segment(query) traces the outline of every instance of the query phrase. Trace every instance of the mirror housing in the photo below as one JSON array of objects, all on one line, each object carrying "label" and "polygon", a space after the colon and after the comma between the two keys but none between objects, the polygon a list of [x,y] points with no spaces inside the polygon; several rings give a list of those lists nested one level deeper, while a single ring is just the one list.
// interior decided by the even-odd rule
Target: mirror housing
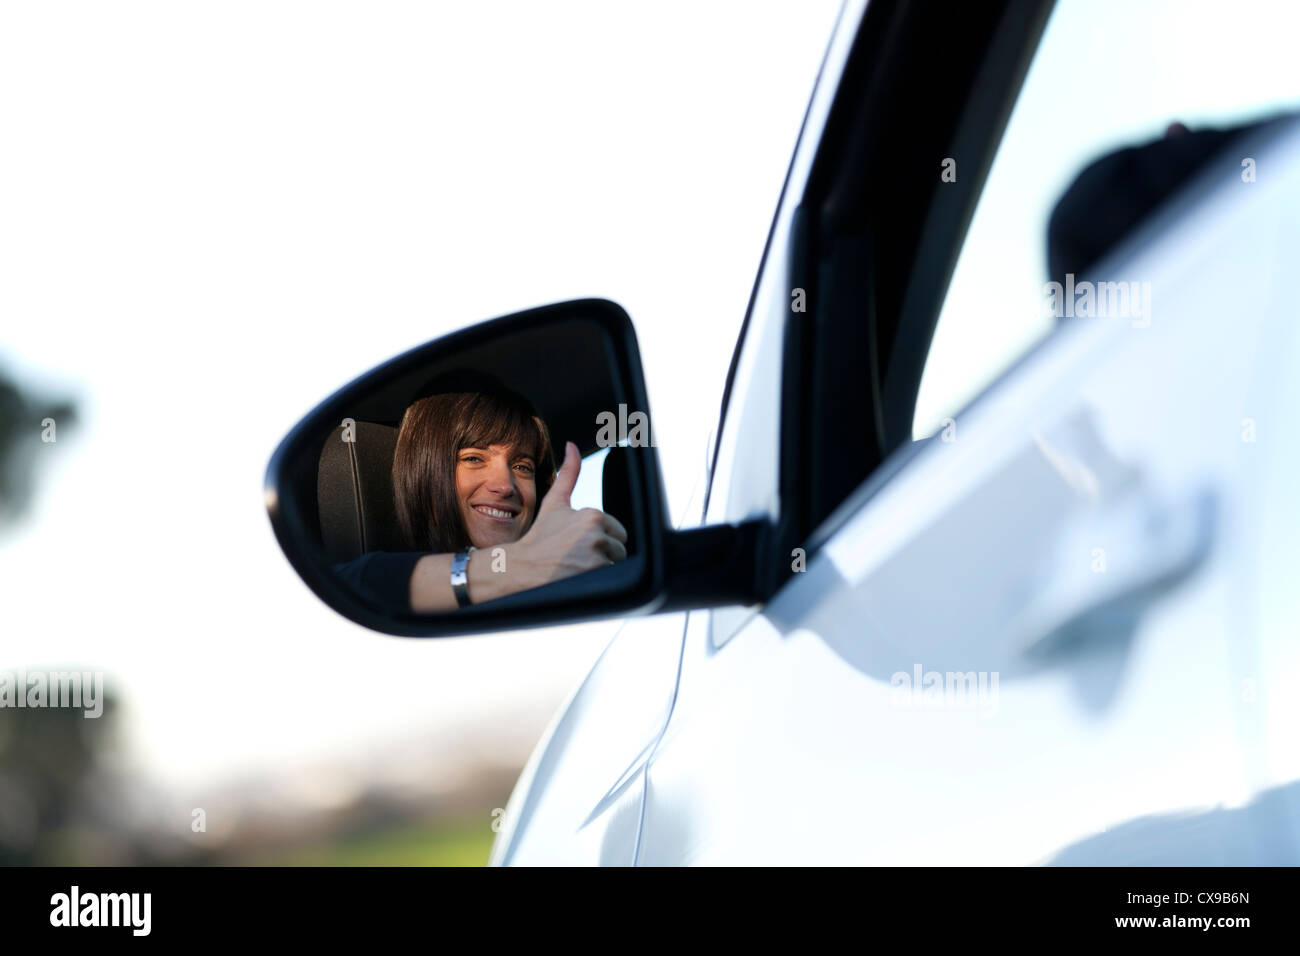
[{"label": "mirror housing", "polygon": [[[266,505],[276,537],[292,566],[316,595],[348,619],[385,634],[421,637],[460,635],[757,600],[758,523],[674,533],[669,527],[662,477],[652,430],[628,425],[649,425],[648,398],[634,328],[624,309],[607,300],[587,299],[557,304],[487,321],[415,348],[365,373],[322,402],[287,435],[271,457],[265,480]],[[403,411],[435,382],[466,374],[488,375],[531,401],[561,448],[567,438],[585,455],[606,446],[603,508],[608,511],[611,487],[629,537],[627,558],[611,565],[444,613],[421,613],[380,600],[339,573],[340,561],[364,553],[402,548],[393,525],[392,453]],[[611,466],[615,448],[621,448],[617,469]]]}]

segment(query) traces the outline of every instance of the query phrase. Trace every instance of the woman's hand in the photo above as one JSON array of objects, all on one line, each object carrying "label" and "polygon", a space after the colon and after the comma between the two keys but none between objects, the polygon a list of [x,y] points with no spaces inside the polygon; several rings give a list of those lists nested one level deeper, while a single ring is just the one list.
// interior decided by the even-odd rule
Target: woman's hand
[{"label": "woman's hand", "polygon": [[612,564],[626,558],[627,533],[622,524],[614,517],[594,508],[574,510],[570,507],[570,499],[579,474],[581,463],[577,445],[566,441],[564,460],[553,484],[539,506],[537,516],[529,530],[518,542],[505,546],[505,577],[520,576],[512,590],[523,590]]},{"label": "woman's hand", "polygon": [[[472,551],[467,571],[470,602],[478,604],[608,565],[626,558],[627,531],[617,519],[593,507],[574,511],[570,506],[570,498],[581,468],[577,446],[567,441],[564,461],[550,490],[543,499],[530,529],[515,543]],[[416,563],[410,583],[411,608],[418,613],[439,613],[459,608],[449,581],[452,554],[428,554]],[[504,560],[498,563],[498,548]]]}]

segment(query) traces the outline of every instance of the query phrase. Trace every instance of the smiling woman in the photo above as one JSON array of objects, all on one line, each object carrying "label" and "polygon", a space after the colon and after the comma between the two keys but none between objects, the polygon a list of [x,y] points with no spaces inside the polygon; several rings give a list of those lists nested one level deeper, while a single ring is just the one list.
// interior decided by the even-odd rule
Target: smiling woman
[{"label": "smiling woman", "polygon": [[650,420],[648,413],[629,415],[624,410],[649,408],[634,332],[626,312],[610,301],[586,298],[493,319],[410,350],[369,371],[328,397],[283,440],[267,469],[267,503],[273,526],[288,558],[314,591],[343,614],[374,629],[413,636],[459,635],[512,626],[539,626],[572,613],[607,615],[642,609],[656,600],[663,580],[665,551],[654,535],[666,525],[656,448],[639,440],[641,429],[614,440],[598,424],[615,416]]},{"label": "smiling woman", "polygon": [[611,564],[626,557],[627,532],[617,519],[594,508],[573,511],[569,501],[581,467],[578,446],[566,442],[564,461],[558,473],[548,427],[527,399],[484,374],[460,372],[441,377],[404,411],[397,435],[391,470],[394,511],[403,553],[371,552],[336,568],[351,583],[391,604],[407,606],[419,613],[436,613],[478,604]]},{"label": "smiling woman", "polygon": [[393,482],[398,520],[408,548],[421,551],[458,551],[466,547],[487,548],[517,541],[531,526],[538,504],[552,486],[555,464],[548,428],[524,397],[502,387],[489,387],[479,391],[457,391],[431,395],[413,403],[402,417],[393,464]]}]

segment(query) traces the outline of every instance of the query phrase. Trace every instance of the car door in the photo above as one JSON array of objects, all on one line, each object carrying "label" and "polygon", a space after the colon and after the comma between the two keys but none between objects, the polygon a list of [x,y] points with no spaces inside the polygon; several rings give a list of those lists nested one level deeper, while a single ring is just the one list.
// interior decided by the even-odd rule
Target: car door
[{"label": "car door", "polygon": [[628,865],[632,864],[640,822],[644,766],[668,713],[679,664],[684,613],[629,619],[614,635],[585,679],[560,707],[521,774],[505,811],[489,865]]},{"label": "car door", "polygon": [[[628,619],[618,628],[582,682],[557,711],[521,773],[500,822],[489,865],[632,865],[640,826],[645,765],[670,711],[679,665],[686,615],[681,612]],[[686,522],[699,514],[700,494],[686,505]]]},{"label": "car door", "polygon": [[[842,75],[840,101],[820,89],[808,121],[820,136],[798,156],[737,359],[705,516],[709,523],[762,516],[788,531],[784,581],[770,601],[750,608],[690,612],[674,710],[650,758],[638,863],[1124,864],[1296,862],[1294,722],[1285,723],[1294,656],[1279,630],[1294,603],[1280,582],[1294,567],[1273,518],[1300,529],[1280,475],[1293,474],[1296,453],[1278,433],[1261,446],[1258,423],[1287,421],[1296,410],[1293,291],[1280,264],[1295,256],[1300,143],[1295,129],[1252,143],[1247,158],[1274,171],[1262,188],[1214,166],[1099,265],[1098,279],[1134,279],[1157,305],[1144,313],[1051,324],[933,432],[913,436],[919,390],[944,299],[968,225],[1048,11],[1010,3],[957,32],[984,52],[967,63],[943,42],[951,23],[926,29],[902,11],[848,8],[827,64]],[[905,63],[926,53],[952,68],[952,111],[935,101],[928,130],[909,127],[905,109],[872,101],[882,88],[924,90]],[[881,149],[905,152],[914,147],[937,179],[950,159],[958,172],[948,193],[875,179]],[[1079,38],[1076,11],[1056,14],[1043,43],[1057,57]],[[855,203],[840,188],[856,172],[868,202]],[[790,305],[801,289],[812,304],[814,327]],[[842,98],[862,67],[857,113]],[[842,117],[873,148],[835,129]]]}]

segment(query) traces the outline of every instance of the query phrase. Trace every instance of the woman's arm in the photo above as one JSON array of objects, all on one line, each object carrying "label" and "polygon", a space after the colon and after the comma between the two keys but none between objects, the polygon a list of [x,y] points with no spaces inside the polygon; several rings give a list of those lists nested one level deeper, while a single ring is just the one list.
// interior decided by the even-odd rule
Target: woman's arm
[{"label": "woman's arm", "polygon": [[[457,610],[459,606],[450,582],[450,571],[454,555],[446,553],[424,555],[415,565],[410,580],[410,602],[412,610],[418,613],[435,613]],[[467,586],[471,603],[477,604],[536,586],[523,575],[511,571],[509,553],[500,556],[505,559],[498,563],[507,569],[507,573],[493,572],[493,551],[476,550],[470,553],[467,568]]]},{"label": "woman's arm", "polygon": [[[570,498],[581,465],[577,447],[570,442],[556,480],[543,500],[531,528],[515,543],[470,552],[467,570],[467,585],[470,602],[478,604],[607,565],[626,558],[626,531],[617,519],[593,507],[575,511],[570,506]],[[452,554],[426,554],[416,564],[410,576],[410,606],[416,613],[434,613],[457,610],[458,604],[450,582]]]}]

